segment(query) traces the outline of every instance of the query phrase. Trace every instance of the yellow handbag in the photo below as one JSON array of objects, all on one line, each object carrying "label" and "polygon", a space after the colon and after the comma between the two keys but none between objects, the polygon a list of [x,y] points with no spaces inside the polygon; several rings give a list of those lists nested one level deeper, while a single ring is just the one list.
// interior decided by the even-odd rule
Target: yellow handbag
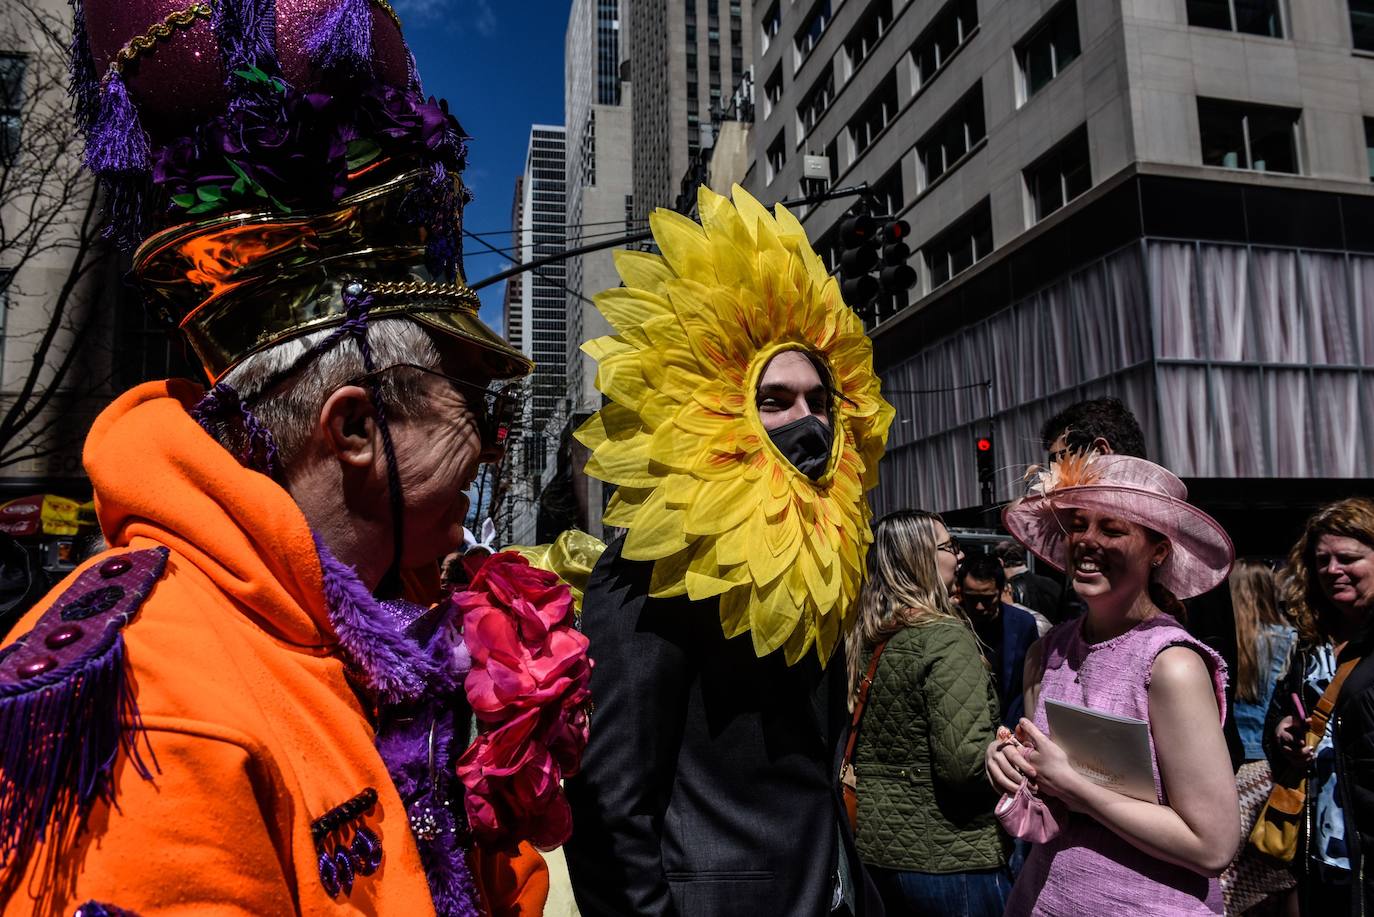
[{"label": "yellow handbag", "polygon": [[[1249,843],[1260,853],[1278,862],[1291,863],[1296,854],[1305,803],[1307,780],[1305,776],[1293,781],[1291,777],[1285,780],[1276,776],[1270,795],[1261,811],[1249,836]],[[1316,747],[1325,735],[1328,721],[1343,682],[1360,660],[1354,659],[1341,664],[1309,718],[1305,743],[1308,748]]]}]

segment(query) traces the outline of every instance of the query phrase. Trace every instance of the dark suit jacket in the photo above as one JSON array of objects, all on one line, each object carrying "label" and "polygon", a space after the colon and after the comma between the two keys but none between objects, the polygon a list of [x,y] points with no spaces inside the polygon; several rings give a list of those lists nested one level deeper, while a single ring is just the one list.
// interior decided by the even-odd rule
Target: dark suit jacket
[{"label": "dark suit jacket", "polygon": [[1024,709],[1023,686],[1024,661],[1028,649],[1039,638],[1034,616],[1010,605],[1002,604],[998,619],[987,626],[980,625],[975,628],[980,640],[989,647],[994,665],[993,678],[1000,704],[1001,722],[1009,728],[1013,728],[1022,716],[1027,715]]},{"label": "dark suit jacket", "polygon": [[824,674],[814,657],[788,668],[779,654],[757,659],[748,636],[725,640],[716,602],[647,598],[650,564],[623,560],[620,541],[609,547],[593,571],[585,595],[582,623],[593,657],[591,736],[579,775],[566,784],[574,815],[574,834],[565,849],[577,902],[583,916],[632,915],[828,917],[840,848],[846,849],[860,914],[882,913],[863,909],[866,886],[843,819],[836,789],[838,742],[847,722],[842,656]]}]

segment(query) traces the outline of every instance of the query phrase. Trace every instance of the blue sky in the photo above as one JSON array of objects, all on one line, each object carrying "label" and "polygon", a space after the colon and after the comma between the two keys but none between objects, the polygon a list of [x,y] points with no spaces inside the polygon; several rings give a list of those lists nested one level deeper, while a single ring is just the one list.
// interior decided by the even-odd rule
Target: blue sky
[{"label": "blue sky", "polygon": [[[509,229],[514,182],[523,169],[530,125],[563,123],[563,43],[571,0],[538,0],[516,3],[505,0],[391,0],[403,23],[405,36],[416,57],[425,92],[448,99],[451,110],[472,137],[465,180],[474,196],[465,213],[465,228],[476,233]],[[495,255],[483,254],[480,243],[464,239],[466,275],[474,281],[501,270],[507,263]],[[483,302],[482,318],[501,331],[502,283],[479,291]],[[510,235],[486,237],[497,249],[510,247]]]}]

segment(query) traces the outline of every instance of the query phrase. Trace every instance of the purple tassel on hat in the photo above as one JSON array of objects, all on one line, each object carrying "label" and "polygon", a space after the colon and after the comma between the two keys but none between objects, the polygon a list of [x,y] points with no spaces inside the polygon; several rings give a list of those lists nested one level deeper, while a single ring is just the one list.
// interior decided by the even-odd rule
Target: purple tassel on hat
[{"label": "purple tassel on hat", "polygon": [[370,75],[372,68],[372,18],[368,0],[336,0],[307,42],[306,48],[312,63],[325,72],[360,78]]},{"label": "purple tassel on hat", "polygon": [[101,176],[139,174],[147,172],[149,160],[149,142],[120,73],[112,70],[107,75],[101,88],[98,105],[98,114],[88,134],[84,163],[93,171]]},{"label": "purple tassel on hat", "polygon": [[214,5],[211,24],[218,38],[225,67],[225,84],[234,94],[237,101],[244,84],[233,72],[237,70],[247,70],[255,67],[275,76],[279,69],[275,48],[275,0],[218,0]]},{"label": "purple tassel on hat", "polygon": [[82,0],[71,0],[73,11],[73,32],[69,50],[69,69],[70,77],[69,94],[73,101],[79,128],[84,132],[88,132],[96,117],[100,91],[99,78],[90,49]]}]

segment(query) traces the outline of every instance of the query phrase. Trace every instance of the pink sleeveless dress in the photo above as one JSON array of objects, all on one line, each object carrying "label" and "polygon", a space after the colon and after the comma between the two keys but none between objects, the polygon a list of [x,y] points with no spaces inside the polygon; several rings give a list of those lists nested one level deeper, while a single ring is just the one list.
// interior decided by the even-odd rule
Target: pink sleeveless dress
[{"label": "pink sleeveless dress", "polygon": [[[1150,856],[1087,815],[1071,812],[1059,835],[1046,844],[1034,847],[1019,875],[1006,910],[1007,917],[1103,917],[1110,914],[1155,915],[1222,915],[1223,907],[1219,882]],[[1050,698],[1110,713],[1148,721],[1148,689],[1153,661],[1162,650],[1178,644],[1197,649],[1210,670],[1223,722],[1226,714],[1224,695],[1226,665],[1215,652],[1188,634],[1174,618],[1162,613],[1113,639],[1090,646],[1081,636],[1081,618],[1057,625],[1043,637],[1045,672],[1032,721],[1048,734],[1043,700]],[[1166,803],[1152,737],[1150,743],[1156,792],[1159,802]]]}]

